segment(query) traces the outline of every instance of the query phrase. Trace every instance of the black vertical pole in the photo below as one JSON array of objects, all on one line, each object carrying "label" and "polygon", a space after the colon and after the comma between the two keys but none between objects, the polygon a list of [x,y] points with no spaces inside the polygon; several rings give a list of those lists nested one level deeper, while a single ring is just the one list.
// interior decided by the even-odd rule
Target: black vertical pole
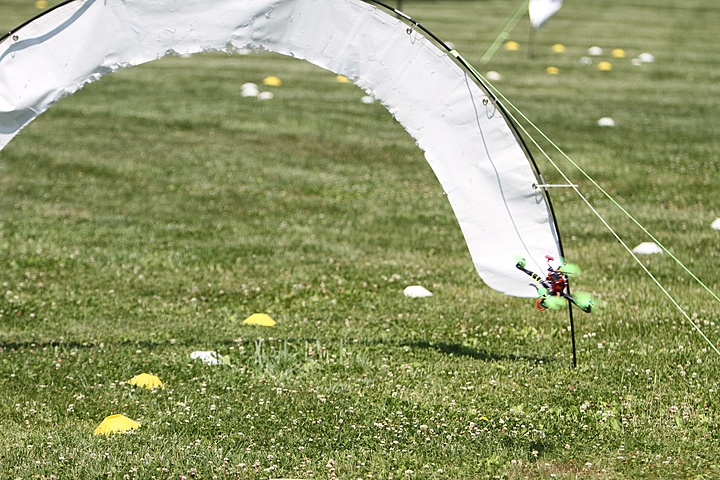
[{"label": "black vertical pole", "polygon": [[573,314],[572,303],[568,302],[569,315],[570,329],[571,333],[572,355],[573,368],[577,368],[576,347],[575,334]]},{"label": "black vertical pole", "polygon": [[[572,358],[573,368],[576,368],[577,364],[576,347],[575,333],[573,311],[572,302],[568,301],[568,311],[570,327],[571,336],[572,354]],[[569,279],[567,285],[567,291],[570,295],[570,284]]]}]

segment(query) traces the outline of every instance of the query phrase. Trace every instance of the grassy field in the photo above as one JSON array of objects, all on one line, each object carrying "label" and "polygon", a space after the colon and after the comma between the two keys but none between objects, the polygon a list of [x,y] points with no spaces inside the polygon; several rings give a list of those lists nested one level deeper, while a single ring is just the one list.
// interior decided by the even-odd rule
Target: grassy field
[{"label": "grassy field", "polygon": [[[571,191],[558,190],[553,197],[568,257],[585,268],[575,288],[592,291],[606,304],[601,316],[576,313],[578,367],[573,370],[566,313],[536,311],[531,300],[506,297],[487,288],[477,276],[448,202],[416,144],[379,104],[361,104],[362,91],[309,64],[272,54],[233,56],[217,54],[164,60],[110,75],[58,103],[16,137],[0,155],[0,478],[326,478],[330,479],[609,478],[720,478],[719,406],[720,360],[607,230]],[[533,58],[528,58],[528,22],[525,18],[509,36],[521,44],[519,53],[500,49],[486,66],[478,62],[518,4],[505,1],[404,1],[405,10],[444,40],[449,41],[483,73],[493,69],[504,77],[494,85],[715,291],[720,291],[718,233],[709,226],[720,214],[718,157],[720,153],[720,83],[716,43],[720,7],[714,0],[569,2],[537,35]],[[720,306],[665,255],[642,259],[714,343],[720,343]],[[648,239],[558,155],[552,156],[632,247]],[[6,31],[38,12],[32,1],[11,0],[0,3],[0,30]],[[106,416],[121,413],[143,424],[128,435],[94,436],[92,431]],[[240,85],[272,75],[283,79],[270,101],[240,97]],[[158,375],[167,388],[148,392],[126,383],[142,371]],[[231,365],[207,366],[188,357],[195,350],[214,350],[227,357]],[[241,321],[257,311],[278,320],[273,328],[246,326]],[[403,287],[420,283],[435,293],[430,299],[405,299]],[[606,52],[590,66],[578,63],[593,44]],[[645,51],[654,54],[657,62],[634,67],[630,60]],[[546,160],[538,159],[548,182],[563,181]],[[615,128],[599,128],[595,122],[606,115],[615,119]],[[614,62],[611,73],[597,70],[600,59]],[[626,49],[627,59],[611,59],[612,48]],[[568,47],[563,55],[550,51],[555,42]],[[560,75],[546,75],[547,66],[557,66]]]}]

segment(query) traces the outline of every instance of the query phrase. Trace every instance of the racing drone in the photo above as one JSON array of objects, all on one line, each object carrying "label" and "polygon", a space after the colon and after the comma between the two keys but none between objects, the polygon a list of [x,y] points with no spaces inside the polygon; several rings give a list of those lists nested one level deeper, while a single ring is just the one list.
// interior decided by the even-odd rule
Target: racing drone
[{"label": "racing drone", "polygon": [[536,288],[538,296],[535,305],[538,310],[555,309],[562,308],[568,301],[577,306],[586,313],[591,313],[597,305],[595,301],[587,294],[579,293],[571,295],[568,288],[568,276],[578,276],[581,272],[578,266],[574,264],[567,264],[563,262],[559,267],[555,268],[549,263],[555,260],[552,256],[545,255],[548,263],[547,276],[544,278],[532,271],[525,268],[526,262],[524,258],[520,258],[515,267],[530,276],[538,284],[532,283],[530,285]]}]

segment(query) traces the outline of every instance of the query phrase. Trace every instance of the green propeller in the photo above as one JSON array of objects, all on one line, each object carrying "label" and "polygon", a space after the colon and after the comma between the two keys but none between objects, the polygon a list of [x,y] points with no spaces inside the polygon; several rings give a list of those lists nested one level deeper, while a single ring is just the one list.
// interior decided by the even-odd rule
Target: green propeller
[{"label": "green propeller", "polygon": [[564,273],[569,276],[579,276],[582,272],[580,268],[577,264],[571,263],[566,263],[568,264],[563,264],[560,268],[560,270]]},{"label": "green propeller", "polygon": [[573,297],[580,308],[585,309],[590,308],[593,313],[597,313],[598,308],[601,307],[600,301],[592,297],[590,293],[584,292],[573,292]]},{"label": "green propeller", "polygon": [[562,308],[566,306],[566,302],[565,298],[559,296],[551,295],[546,297],[543,301],[544,304],[547,308],[556,310]]}]

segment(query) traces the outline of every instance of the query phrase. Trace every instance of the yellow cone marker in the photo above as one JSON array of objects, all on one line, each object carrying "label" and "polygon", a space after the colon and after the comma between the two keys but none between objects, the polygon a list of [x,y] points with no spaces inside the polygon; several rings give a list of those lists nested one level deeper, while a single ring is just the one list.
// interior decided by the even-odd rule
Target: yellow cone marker
[{"label": "yellow cone marker", "polygon": [[255,313],[250,316],[243,321],[243,324],[250,325],[257,325],[270,327],[276,325],[276,321],[272,319],[269,315],[265,314],[261,314]]},{"label": "yellow cone marker", "polygon": [[142,373],[130,379],[128,382],[132,385],[148,389],[161,388],[165,388],[159,377],[146,373]]},{"label": "yellow cone marker", "polygon": [[36,8],[42,10],[46,9],[48,6],[48,2],[45,0],[37,0],[35,3]]},{"label": "yellow cone marker", "polygon": [[613,50],[612,50],[611,54],[613,58],[620,59],[626,58],[626,53],[623,49],[617,48]]},{"label": "yellow cone marker", "polygon": [[566,51],[566,47],[562,44],[554,44],[552,47],[552,51],[555,53],[563,53]]},{"label": "yellow cone marker", "polygon": [[516,51],[520,50],[520,46],[518,42],[513,41],[509,41],[505,43],[504,47],[506,51]]},{"label": "yellow cone marker", "polygon": [[559,70],[558,68],[553,66],[550,66],[545,69],[546,73],[550,75],[557,75],[559,74]]},{"label": "yellow cone marker", "polygon": [[141,424],[128,418],[121,414],[115,414],[107,417],[102,421],[94,431],[94,435],[108,435],[116,433],[123,433],[132,430],[137,429]]},{"label": "yellow cone marker", "polygon": [[603,61],[598,64],[598,69],[601,71],[610,71],[614,68],[613,67],[611,63],[606,61]]},{"label": "yellow cone marker", "polygon": [[263,84],[267,86],[278,87],[282,85],[282,82],[278,77],[274,76],[269,76],[264,79],[263,80]]}]

